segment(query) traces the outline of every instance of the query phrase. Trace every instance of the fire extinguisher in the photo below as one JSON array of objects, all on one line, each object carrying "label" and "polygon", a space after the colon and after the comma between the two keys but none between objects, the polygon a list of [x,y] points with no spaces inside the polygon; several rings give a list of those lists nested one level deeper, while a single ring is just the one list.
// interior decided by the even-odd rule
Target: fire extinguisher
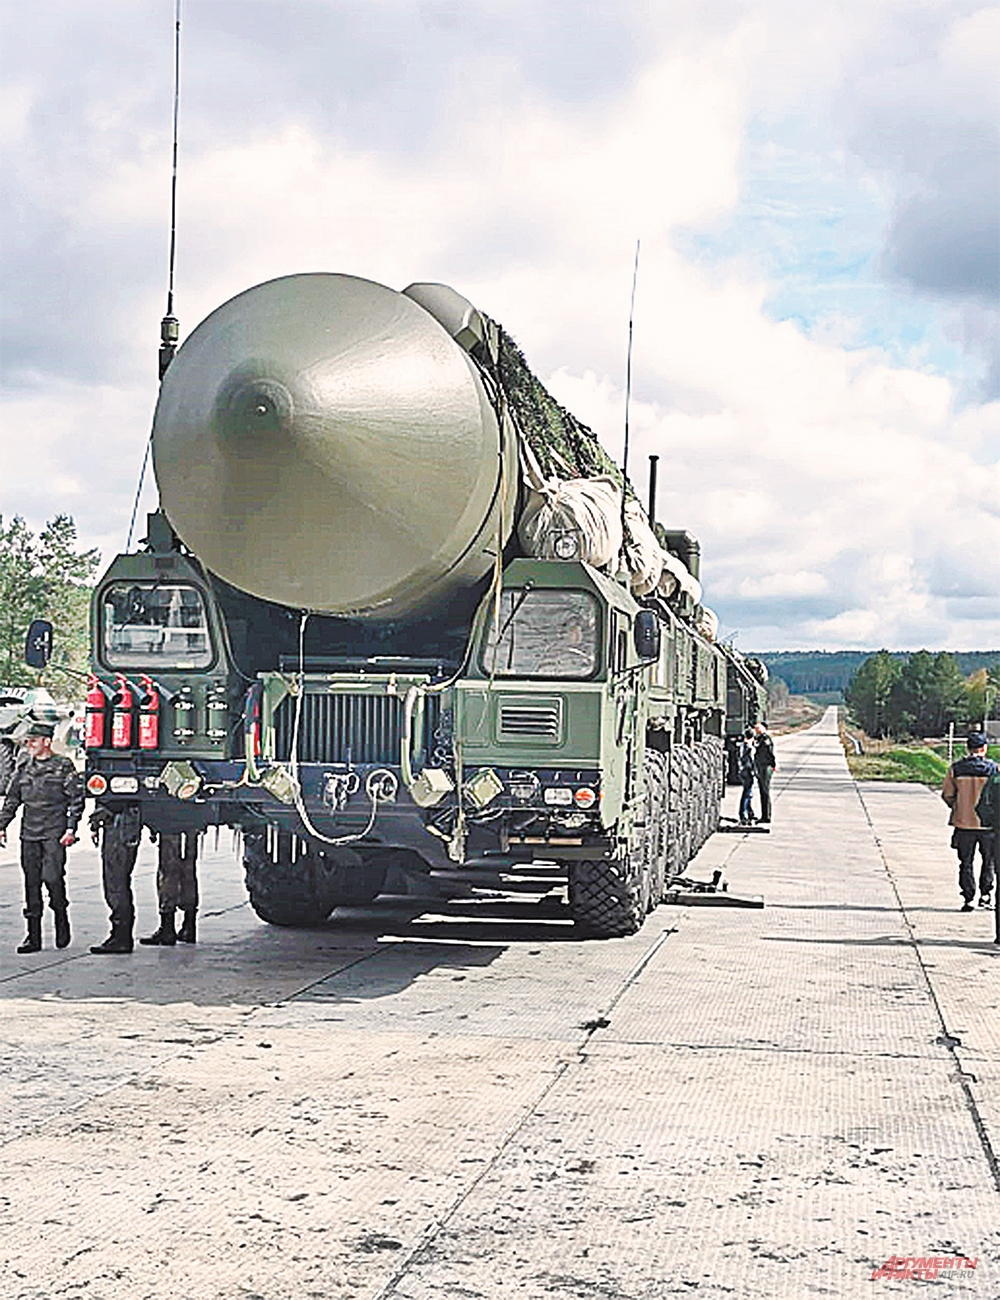
[{"label": "fire extinguisher", "polygon": [[259,775],[256,763],[261,754],[261,714],[262,684],[258,682],[252,685],[247,692],[244,707],[246,777],[252,782],[258,779]]},{"label": "fire extinguisher", "polygon": [[139,702],[138,727],[138,744],[140,749],[152,750],[158,748],[160,695],[156,683],[147,675],[140,675],[139,682],[142,692]]},{"label": "fire extinguisher", "polygon": [[114,748],[129,748],[132,743],[132,714],[134,703],[134,695],[132,686],[122,673],[117,673],[116,678],[116,692],[113,698],[111,737],[111,743]]},{"label": "fire extinguisher", "polygon": [[107,699],[104,686],[95,674],[88,676],[88,685],[85,702],[85,718],[84,747],[88,749],[103,747],[105,742],[105,727]]}]

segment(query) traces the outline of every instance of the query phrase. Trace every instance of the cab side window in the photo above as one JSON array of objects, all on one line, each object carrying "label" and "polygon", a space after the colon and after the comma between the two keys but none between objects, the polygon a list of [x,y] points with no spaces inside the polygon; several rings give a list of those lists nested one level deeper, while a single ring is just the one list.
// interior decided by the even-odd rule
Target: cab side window
[{"label": "cab side window", "polygon": [[616,615],[617,638],[615,659],[616,671],[621,672],[625,671],[628,665],[628,632],[627,621]]}]

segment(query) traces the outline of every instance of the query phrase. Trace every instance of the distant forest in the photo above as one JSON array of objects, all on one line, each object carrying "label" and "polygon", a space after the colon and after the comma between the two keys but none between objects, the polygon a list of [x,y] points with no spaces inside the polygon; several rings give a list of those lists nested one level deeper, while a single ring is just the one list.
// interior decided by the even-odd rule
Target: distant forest
[{"label": "distant forest", "polygon": [[[770,674],[785,681],[791,694],[801,695],[816,694],[826,695],[843,694],[852,674],[876,651],[800,651],[761,653],[746,651],[765,663]],[[980,669],[1000,664],[1000,650],[987,651],[952,652],[962,675],[966,677]],[[891,652],[893,658],[905,661],[912,651]]]}]

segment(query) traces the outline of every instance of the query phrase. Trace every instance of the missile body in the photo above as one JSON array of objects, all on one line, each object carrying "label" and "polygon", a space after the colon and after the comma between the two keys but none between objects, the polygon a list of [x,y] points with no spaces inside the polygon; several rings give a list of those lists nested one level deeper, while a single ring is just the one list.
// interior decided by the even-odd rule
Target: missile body
[{"label": "missile body", "polygon": [[210,570],[242,591],[289,607],[378,623],[427,615],[485,575],[510,535],[517,492],[517,448],[511,427],[502,431],[475,362],[434,316],[408,296],[364,279],[338,274],[303,274],[277,279],[250,289],[219,307],[187,338],[164,377],[153,425],[153,458],[162,506],[176,533]]}]

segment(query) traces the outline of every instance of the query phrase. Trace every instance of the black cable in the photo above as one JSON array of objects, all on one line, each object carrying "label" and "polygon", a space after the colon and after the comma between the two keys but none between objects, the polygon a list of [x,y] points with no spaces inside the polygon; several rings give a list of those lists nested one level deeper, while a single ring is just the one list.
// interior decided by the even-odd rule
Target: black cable
[{"label": "black cable", "polygon": [[168,266],[168,285],[166,311],[160,325],[159,376],[162,380],[176,353],[179,339],[179,323],[174,313],[174,280],[175,270],[178,155],[179,92],[180,78],[180,18],[181,0],[175,0],[174,77],[170,235]]},{"label": "black cable", "polygon": [[628,478],[629,439],[630,431],[629,418],[630,412],[631,378],[633,339],[634,309],[639,259],[640,242],[637,238],[635,254],[629,314],[624,423],[624,438],[622,472],[622,498],[621,515],[622,537],[622,557],[626,552],[626,506]]},{"label": "black cable", "polygon": [[181,0],[176,0],[175,13],[174,84],[172,159],[170,243],[169,254],[167,309],[167,316],[173,316],[174,277],[176,242],[176,213],[178,158],[179,86],[180,72],[180,38],[181,24],[180,20]]},{"label": "black cable", "polygon": [[136,517],[152,442],[152,430],[147,441],[133,507],[125,550],[126,554],[130,549]]}]

